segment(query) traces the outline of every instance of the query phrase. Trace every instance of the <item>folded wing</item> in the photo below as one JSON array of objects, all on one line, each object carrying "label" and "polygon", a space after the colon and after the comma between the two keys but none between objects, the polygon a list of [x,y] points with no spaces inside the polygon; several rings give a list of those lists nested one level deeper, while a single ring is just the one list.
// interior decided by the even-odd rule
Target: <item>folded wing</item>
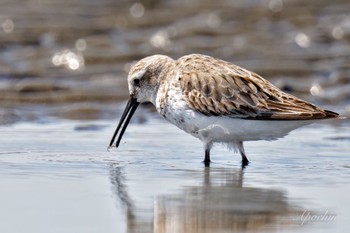
[{"label": "folded wing", "polygon": [[314,105],[289,94],[283,92],[269,82],[258,75],[233,64],[207,56],[199,55],[190,55],[182,57],[178,60],[176,65],[177,71],[177,77],[186,100],[190,108],[209,116],[226,116],[236,118],[240,118],[264,120],[298,120],[321,119],[338,117],[338,114],[330,111],[324,110]]}]

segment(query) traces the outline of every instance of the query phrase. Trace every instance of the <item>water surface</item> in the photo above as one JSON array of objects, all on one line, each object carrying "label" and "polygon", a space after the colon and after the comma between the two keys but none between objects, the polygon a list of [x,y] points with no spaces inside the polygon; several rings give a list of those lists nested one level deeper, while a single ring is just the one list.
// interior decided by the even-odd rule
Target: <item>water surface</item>
[{"label": "water surface", "polygon": [[203,155],[201,143],[156,116],[141,124],[135,121],[130,126],[119,149],[113,149],[108,152],[106,148],[117,122],[103,120],[84,122],[61,120],[49,120],[45,123],[19,123],[13,126],[1,127],[0,182],[1,232],[247,232],[347,232],[350,228],[348,221],[350,206],[347,201],[350,188],[349,142],[350,138],[348,123],[332,125],[325,123],[311,125],[295,131],[285,138],[272,142],[246,142],[246,149],[251,163],[244,171],[240,167],[240,156],[219,146],[214,148],[212,156],[213,162],[211,168],[205,168],[201,162]]}]

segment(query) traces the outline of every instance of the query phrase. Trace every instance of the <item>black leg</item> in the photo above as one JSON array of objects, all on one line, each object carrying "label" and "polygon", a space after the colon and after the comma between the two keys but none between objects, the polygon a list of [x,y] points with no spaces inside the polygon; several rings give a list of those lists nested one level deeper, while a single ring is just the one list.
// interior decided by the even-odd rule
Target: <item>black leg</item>
[{"label": "black leg", "polygon": [[210,149],[206,148],[205,151],[205,157],[203,162],[205,165],[205,167],[209,167],[210,165],[211,160],[210,159]]},{"label": "black leg", "polygon": [[246,154],[242,154],[242,168],[245,168],[249,163],[249,161],[245,155]]},{"label": "black leg", "polygon": [[244,168],[249,164],[249,160],[247,159],[243,145],[243,142],[239,142],[238,144],[238,148],[240,152],[242,159],[242,168]]}]

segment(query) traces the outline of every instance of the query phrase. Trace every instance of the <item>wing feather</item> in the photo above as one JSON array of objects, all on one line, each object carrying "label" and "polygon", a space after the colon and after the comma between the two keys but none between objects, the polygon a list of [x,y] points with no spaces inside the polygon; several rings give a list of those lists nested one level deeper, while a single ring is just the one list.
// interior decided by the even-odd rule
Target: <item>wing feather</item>
[{"label": "wing feather", "polygon": [[222,115],[230,117],[239,118],[269,120],[298,120],[317,119],[337,117],[338,114],[322,109],[314,105],[289,94],[283,92],[269,82],[258,75],[242,68],[227,62],[207,56],[201,55],[188,55],[177,60],[176,67],[181,88],[187,102],[190,108],[209,116],[217,116]]}]

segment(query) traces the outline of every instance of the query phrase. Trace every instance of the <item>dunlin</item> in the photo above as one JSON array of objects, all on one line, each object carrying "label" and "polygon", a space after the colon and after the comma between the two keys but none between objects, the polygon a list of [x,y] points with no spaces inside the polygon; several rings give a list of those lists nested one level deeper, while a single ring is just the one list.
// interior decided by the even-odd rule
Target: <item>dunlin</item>
[{"label": "dunlin", "polygon": [[214,143],[222,143],[235,150],[239,151],[242,157],[242,166],[246,166],[249,162],[246,156],[243,145],[243,141],[266,140],[274,140],[284,136],[294,129],[321,119],[335,118],[339,117],[337,113],[323,109],[282,91],[257,74],[228,62],[205,55],[194,54],[184,56],[176,60],[164,55],[155,55],[144,58],[135,64],[131,69],[128,76],[128,82],[130,98],[110,143],[112,147],[118,132],[119,134],[115,146],[118,147],[125,131],[139,103],[150,102],[155,106],[160,115],[181,129],[202,141],[205,149],[204,165],[209,166],[210,162],[210,151]]}]

